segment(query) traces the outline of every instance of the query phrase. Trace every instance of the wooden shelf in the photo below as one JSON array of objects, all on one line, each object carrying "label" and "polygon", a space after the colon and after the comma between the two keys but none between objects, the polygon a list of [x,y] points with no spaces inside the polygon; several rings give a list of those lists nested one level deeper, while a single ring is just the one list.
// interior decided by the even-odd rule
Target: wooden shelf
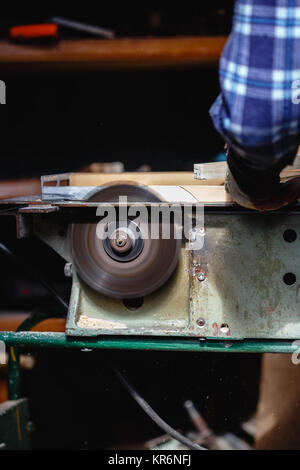
[{"label": "wooden shelf", "polygon": [[85,70],[135,68],[203,66],[216,65],[227,38],[223,36],[212,36],[200,37],[192,36],[191,37],[157,38],[101,40],[97,39],[75,40],[62,40],[54,46],[38,46],[13,44],[5,40],[0,40],[0,68],[2,72],[9,71],[44,70]]}]

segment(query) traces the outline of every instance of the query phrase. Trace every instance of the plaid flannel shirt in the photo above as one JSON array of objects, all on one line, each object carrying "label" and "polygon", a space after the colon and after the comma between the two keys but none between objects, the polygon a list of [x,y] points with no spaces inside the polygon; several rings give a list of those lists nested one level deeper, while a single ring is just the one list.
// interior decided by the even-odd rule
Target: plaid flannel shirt
[{"label": "plaid flannel shirt", "polygon": [[280,162],[291,163],[296,154],[300,133],[300,0],[237,0],[235,6],[232,31],[228,39],[220,60],[219,75],[221,92],[210,110],[211,117],[216,128],[237,154],[261,168],[269,168]]}]

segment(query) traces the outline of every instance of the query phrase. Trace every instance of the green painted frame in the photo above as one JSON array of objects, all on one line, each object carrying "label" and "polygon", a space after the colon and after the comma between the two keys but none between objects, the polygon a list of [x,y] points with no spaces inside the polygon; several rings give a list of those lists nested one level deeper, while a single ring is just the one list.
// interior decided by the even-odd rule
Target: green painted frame
[{"label": "green painted frame", "polygon": [[105,336],[93,338],[84,338],[76,337],[72,338],[63,333],[22,331],[18,332],[0,332],[0,341],[5,342],[7,346],[27,347],[28,346],[37,347],[72,348],[82,349],[86,348],[91,349],[111,349],[144,350],[179,351],[202,352],[225,352],[248,353],[284,353],[293,354],[298,348],[300,352],[299,344],[295,344],[293,340],[217,340],[213,338],[204,340],[196,338],[190,338],[174,337],[170,338],[146,337],[117,337]]},{"label": "green painted frame", "polygon": [[19,361],[19,347],[39,347],[58,348],[81,349],[109,349],[163,351],[202,352],[245,353],[279,353],[292,354],[298,351],[300,352],[299,343],[291,340],[259,340],[225,341],[213,339],[202,340],[195,338],[178,338],[124,337],[116,337],[76,338],[69,337],[64,333],[24,331],[15,332],[10,331],[8,332],[0,332],[0,341],[3,341],[8,349],[9,357],[9,375],[8,379],[9,399],[14,400],[20,398]]}]

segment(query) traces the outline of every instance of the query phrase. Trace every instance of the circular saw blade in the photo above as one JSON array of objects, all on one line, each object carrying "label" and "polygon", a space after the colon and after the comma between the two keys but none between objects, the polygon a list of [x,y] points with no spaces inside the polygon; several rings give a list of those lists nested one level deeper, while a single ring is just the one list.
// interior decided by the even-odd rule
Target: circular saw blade
[{"label": "circular saw blade", "polygon": [[[104,246],[103,241],[97,237],[96,229],[97,223],[75,223],[71,225],[69,234],[74,265],[80,278],[89,286],[98,292],[109,297],[121,299],[142,297],[155,291],[167,281],[177,266],[182,241],[174,238],[174,227],[171,223],[170,232],[170,239],[159,239],[144,238],[143,243],[143,248],[138,256],[127,262],[121,262],[110,256]],[[158,198],[144,187],[127,184],[118,184],[101,189],[88,200],[96,202],[118,202],[120,196],[127,196],[129,202],[161,202]]]}]

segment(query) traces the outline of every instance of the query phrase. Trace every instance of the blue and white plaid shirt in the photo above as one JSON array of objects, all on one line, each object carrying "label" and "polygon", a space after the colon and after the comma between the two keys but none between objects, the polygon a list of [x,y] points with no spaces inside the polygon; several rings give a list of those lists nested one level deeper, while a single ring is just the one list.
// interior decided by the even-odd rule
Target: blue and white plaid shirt
[{"label": "blue and white plaid shirt", "polygon": [[281,160],[292,161],[296,153],[300,138],[300,0],[236,0],[232,31],[225,46],[220,62],[220,80],[221,92],[210,111],[215,127],[236,152],[261,167],[269,167]]}]

